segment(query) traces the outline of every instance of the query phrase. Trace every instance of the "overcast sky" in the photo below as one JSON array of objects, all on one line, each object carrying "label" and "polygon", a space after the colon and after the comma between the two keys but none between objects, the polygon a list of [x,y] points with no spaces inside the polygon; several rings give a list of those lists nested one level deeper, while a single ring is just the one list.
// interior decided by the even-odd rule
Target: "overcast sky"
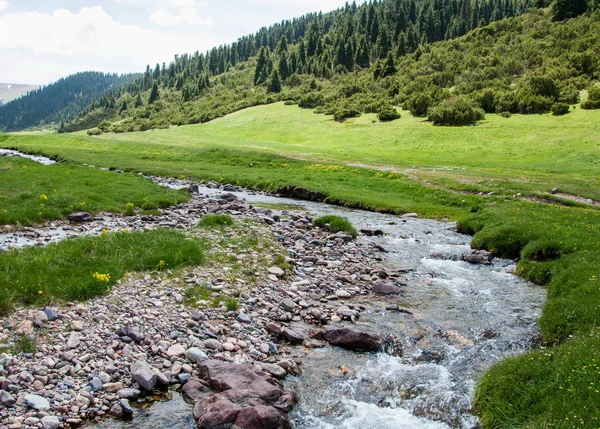
[{"label": "overcast sky", "polygon": [[142,72],[147,64],[169,62],[175,54],[203,52],[215,46],[235,41],[241,36],[252,33],[260,28],[282,20],[297,17],[312,11],[329,11],[344,5],[346,0],[76,0],[0,0],[0,82],[26,84],[47,84],[75,72],[92,70],[117,73]]}]

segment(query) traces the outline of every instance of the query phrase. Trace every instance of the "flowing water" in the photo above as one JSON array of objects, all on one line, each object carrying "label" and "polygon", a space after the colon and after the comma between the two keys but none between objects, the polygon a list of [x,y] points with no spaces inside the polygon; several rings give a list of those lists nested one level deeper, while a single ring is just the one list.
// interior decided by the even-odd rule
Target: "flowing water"
[{"label": "flowing water", "polygon": [[[406,277],[405,295],[387,298],[368,296],[353,299],[352,304],[366,307],[356,325],[381,334],[390,346],[386,352],[366,354],[356,353],[333,347],[298,352],[303,360],[303,376],[286,378],[286,387],[298,393],[301,403],[291,415],[294,428],[377,428],[476,428],[479,422],[471,413],[475,382],[494,362],[527,351],[538,336],[537,324],[545,298],[545,290],[516,277],[512,261],[495,259],[492,265],[473,265],[460,261],[460,255],[469,250],[470,237],[455,232],[455,224],[375,213],[271,196],[250,192],[232,192],[254,204],[306,211],[316,215],[337,215],[347,217],[357,229],[379,229],[386,234],[380,237],[359,236],[358,241],[365,245],[383,247],[382,264],[387,268],[404,272]],[[100,427],[106,428],[153,427],[190,428],[191,407],[178,395],[173,399],[136,412],[135,424],[112,421]],[[161,184],[172,187],[187,187],[187,183],[168,180]],[[203,195],[220,194],[220,190],[200,187]]]}]

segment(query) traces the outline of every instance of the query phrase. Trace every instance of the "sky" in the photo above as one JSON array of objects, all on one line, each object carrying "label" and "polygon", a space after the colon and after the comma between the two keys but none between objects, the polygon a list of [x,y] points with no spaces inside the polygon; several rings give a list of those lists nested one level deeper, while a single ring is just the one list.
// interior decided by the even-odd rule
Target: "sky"
[{"label": "sky", "polygon": [[326,12],[343,6],[347,0],[77,0],[0,0],[0,82],[22,84],[47,84],[79,71],[98,71],[114,73],[143,72],[146,66],[169,61],[177,54],[203,52],[219,45],[232,43],[242,36],[256,32],[261,27],[316,11]]}]

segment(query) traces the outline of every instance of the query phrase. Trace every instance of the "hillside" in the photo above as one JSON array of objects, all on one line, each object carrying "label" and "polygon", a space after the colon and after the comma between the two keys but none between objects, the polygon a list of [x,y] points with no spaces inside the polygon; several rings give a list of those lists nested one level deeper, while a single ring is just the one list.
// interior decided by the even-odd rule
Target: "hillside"
[{"label": "hillside", "polygon": [[41,126],[50,126],[72,120],[93,100],[102,96],[108,91],[115,89],[134,80],[137,75],[125,75],[121,76],[96,72],[85,72],[75,74],[43,87],[29,91],[26,95],[0,107],[0,131],[11,132]]},{"label": "hillside", "polygon": [[18,98],[19,97],[29,92],[40,88],[40,85],[13,84],[11,83],[0,83],[0,106]]},{"label": "hillside", "polygon": [[[92,124],[98,124],[102,130],[112,130],[120,132],[164,127],[175,124],[206,122],[227,113],[247,107],[279,100],[291,100],[297,102],[308,93],[315,92],[302,105],[316,107],[322,104],[332,107],[326,111],[345,109],[322,101],[328,94],[321,90],[331,84],[347,98],[363,92],[368,96],[353,103],[363,112],[375,111],[394,100],[391,88],[395,77],[401,76],[393,63],[403,58],[418,58],[434,43],[463,36],[471,30],[496,21],[521,15],[540,2],[527,0],[456,0],[451,2],[406,0],[383,0],[357,6],[356,3],[326,14],[311,14],[262,29],[256,34],[240,38],[236,43],[215,48],[205,53],[184,54],[168,65],[149,66],[143,76],[123,90],[111,93],[85,111],[79,121],[66,127],[67,131],[86,129]],[[357,77],[361,84],[356,88]]]}]

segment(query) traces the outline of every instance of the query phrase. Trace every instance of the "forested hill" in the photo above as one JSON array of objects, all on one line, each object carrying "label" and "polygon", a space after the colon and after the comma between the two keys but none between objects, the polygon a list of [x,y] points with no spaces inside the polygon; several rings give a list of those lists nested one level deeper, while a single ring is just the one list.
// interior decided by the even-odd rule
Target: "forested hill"
[{"label": "forested hill", "polygon": [[0,131],[17,131],[33,127],[50,125],[70,121],[76,118],[92,100],[102,97],[108,91],[113,90],[122,85],[134,82],[138,75],[127,75],[119,76],[115,74],[106,74],[98,72],[82,72],[61,79],[54,83],[29,92],[25,95],[0,107]]},{"label": "forested hill", "polygon": [[[366,112],[390,112],[391,104],[402,105],[421,115],[452,96],[468,95],[467,104],[479,105],[487,111],[494,111],[497,105],[488,98],[504,96],[506,111],[528,113],[548,109],[558,101],[573,103],[581,91],[595,79],[598,51],[598,37],[593,35],[599,19],[592,12],[598,2],[590,4],[588,12],[585,0],[557,0],[551,9],[548,0],[383,0],[358,6],[353,4],[326,14],[310,14],[263,29],[232,44],[214,48],[208,52],[177,56],[172,63],[152,66],[136,81],[97,100],[73,123],[63,130],[72,131],[98,125],[102,131],[124,132],[207,121],[239,109],[280,100],[287,100],[303,107],[317,108],[340,119]],[[552,82],[540,81],[537,89],[524,88],[517,96],[514,87],[526,76],[549,78]],[[523,58],[523,46],[532,57]],[[561,49],[554,49],[551,40],[560,44]],[[494,57],[487,55],[497,47]],[[536,105],[529,109],[530,100]],[[585,13],[581,18],[569,19]]]}]

